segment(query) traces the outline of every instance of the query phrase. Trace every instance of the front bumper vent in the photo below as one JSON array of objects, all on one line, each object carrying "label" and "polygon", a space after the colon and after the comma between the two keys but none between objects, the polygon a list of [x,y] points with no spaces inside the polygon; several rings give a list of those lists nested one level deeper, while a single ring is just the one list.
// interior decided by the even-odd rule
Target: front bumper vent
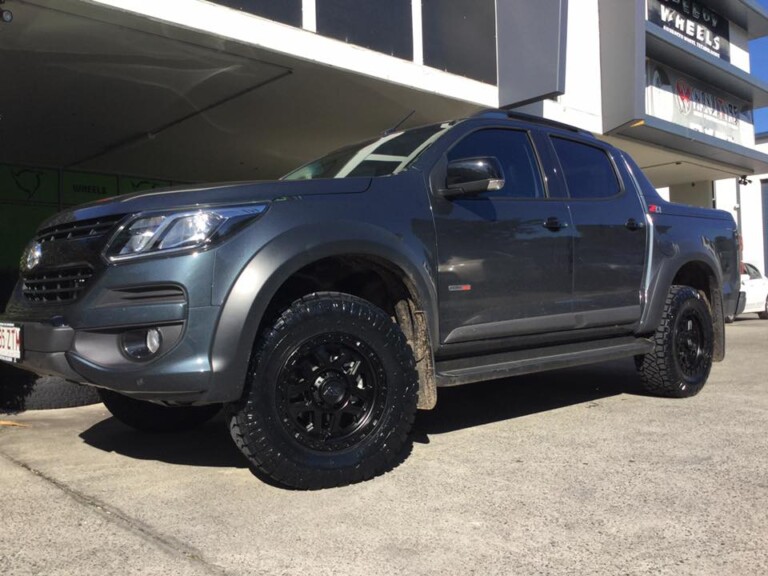
[{"label": "front bumper vent", "polygon": [[93,274],[93,268],[80,266],[33,274],[27,274],[22,277],[23,283],[22,291],[25,299],[30,302],[40,303],[63,302],[68,302],[76,300],[87,285]]}]

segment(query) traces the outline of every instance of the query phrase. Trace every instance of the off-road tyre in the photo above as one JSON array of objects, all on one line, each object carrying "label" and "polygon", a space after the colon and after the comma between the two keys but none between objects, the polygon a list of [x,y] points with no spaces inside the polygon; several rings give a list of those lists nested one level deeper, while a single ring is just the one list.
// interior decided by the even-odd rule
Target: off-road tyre
[{"label": "off-road tyre", "polygon": [[170,407],[134,399],[106,389],[99,389],[99,397],[111,414],[118,420],[124,424],[135,429],[146,432],[171,432],[185,430],[199,426],[214,417],[222,409],[220,404],[200,406]]},{"label": "off-road tyre", "polygon": [[670,288],[666,301],[662,319],[653,337],[654,348],[652,352],[635,358],[636,363],[644,389],[654,395],[679,398],[693,396],[699,392],[705,384],[711,370],[714,345],[714,333],[710,307],[703,295],[692,287],[675,285]]},{"label": "off-road tyre", "polygon": [[764,305],[764,311],[758,313],[759,318],[764,320],[768,320],[768,294],[766,297],[766,301]]},{"label": "off-road tyre", "polygon": [[392,469],[403,455],[416,412],[418,380],[413,354],[398,324],[382,310],[365,300],[343,293],[323,292],[306,296],[292,303],[258,339],[253,354],[242,399],[225,407],[227,421],[233,440],[249,461],[257,475],[277,485],[298,489],[317,489],[344,485],[369,479]]}]

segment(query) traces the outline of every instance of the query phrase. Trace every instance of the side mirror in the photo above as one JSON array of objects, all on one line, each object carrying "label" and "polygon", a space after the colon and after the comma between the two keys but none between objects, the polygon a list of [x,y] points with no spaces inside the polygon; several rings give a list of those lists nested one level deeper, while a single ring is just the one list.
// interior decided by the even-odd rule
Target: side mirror
[{"label": "side mirror", "polygon": [[501,165],[495,157],[475,157],[455,160],[448,163],[447,170],[446,188],[438,191],[443,197],[448,198],[463,196],[474,196],[487,191],[499,190],[503,187],[505,182]]}]

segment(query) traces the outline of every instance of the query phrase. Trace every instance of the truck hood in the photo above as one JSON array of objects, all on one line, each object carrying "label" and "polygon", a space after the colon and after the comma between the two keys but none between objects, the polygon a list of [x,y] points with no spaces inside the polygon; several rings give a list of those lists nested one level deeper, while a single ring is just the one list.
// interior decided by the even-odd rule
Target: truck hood
[{"label": "truck hood", "polygon": [[300,199],[305,196],[362,193],[370,187],[371,178],[342,178],[310,180],[284,181],[236,182],[193,186],[180,186],[135,193],[108,198],[72,208],[59,213],[47,220],[40,228],[47,228],[71,222],[148,211],[197,209],[211,206],[269,202],[279,199]]}]

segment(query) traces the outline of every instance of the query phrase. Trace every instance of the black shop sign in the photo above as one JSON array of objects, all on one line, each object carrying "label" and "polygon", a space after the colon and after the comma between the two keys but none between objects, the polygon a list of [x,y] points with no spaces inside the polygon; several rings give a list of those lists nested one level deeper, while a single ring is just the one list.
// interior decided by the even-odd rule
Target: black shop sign
[{"label": "black shop sign", "polygon": [[660,26],[666,31],[675,35],[702,50],[726,61],[730,61],[729,21],[703,4],[692,0],[648,0],[648,20]]}]

